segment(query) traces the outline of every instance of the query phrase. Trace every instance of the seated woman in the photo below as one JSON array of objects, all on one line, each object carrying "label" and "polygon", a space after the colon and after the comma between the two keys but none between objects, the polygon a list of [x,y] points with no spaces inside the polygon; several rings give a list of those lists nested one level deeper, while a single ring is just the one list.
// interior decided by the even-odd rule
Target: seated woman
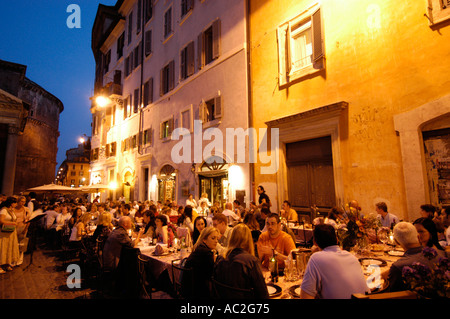
[{"label": "seated woman", "polygon": [[193,243],[197,243],[196,242],[198,239],[202,230],[206,227],[206,220],[204,217],[200,216],[199,216],[195,219],[194,224],[194,229],[192,237]]},{"label": "seated woman", "polygon": [[156,216],[155,221],[156,228],[155,231],[155,235],[159,243],[167,244],[168,242],[168,233],[167,220],[165,216],[166,215],[161,215]]},{"label": "seated woman", "polygon": [[244,224],[248,226],[251,232],[254,243],[256,243],[258,240],[261,233],[260,228],[260,226],[254,214],[249,213],[244,216],[244,221],[243,219]]},{"label": "seated woman", "polygon": [[144,232],[142,237],[148,237],[152,240],[155,236],[155,231],[156,227],[155,220],[156,218],[152,210],[145,210],[143,214],[144,231]]},{"label": "seated woman", "polygon": [[214,270],[214,276],[215,280],[228,286],[243,289],[253,289],[252,294],[246,294],[235,291],[231,291],[221,290],[219,286],[215,289],[219,292],[217,297],[239,299],[245,298],[258,299],[266,299],[269,297],[262,270],[261,264],[255,256],[255,251],[250,228],[244,224],[239,224],[234,227],[228,244],[228,248],[225,254],[225,258],[218,263]]},{"label": "seated woman", "polygon": [[193,210],[191,206],[186,206],[184,209],[183,213],[178,219],[177,224],[180,226],[186,226],[189,230],[191,234],[192,234],[194,230],[194,226],[193,221],[194,220],[193,215]]},{"label": "seated woman", "polygon": [[436,226],[432,219],[428,218],[421,217],[421,218],[416,219],[413,223],[417,230],[420,244],[424,247],[431,247],[438,251],[438,254],[442,254],[444,251],[443,247],[439,244],[438,237]]},{"label": "seated woman", "polygon": [[72,228],[71,234],[69,240],[69,245],[73,248],[81,248],[81,239],[87,234],[86,230],[86,226],[89,221],[90,221],[91,217],[90,213],[85,213],[79,218],[77,222]]},{"label": "seated woman", "polygon": [[191,254],[187,259],[184,268],[192,268],[192,273],[194,285],[193,286],[189,276],[183,276],[181,281],[182,289],[185,295],[189,295],[193,298],[202,299],[206,299],[211,297],[211,275],[212,277],[215,262],[221,259],[217,254],[216,248],[218,243],[218,239],[220,235],[218,230],[214,227],[206,227],[201,233],[197,241],[194,245]]},{"label": "seated woman", "polygon": [[96,228],[92,237],[94,241],[98,239],[100,240],[104,240],[106,239],[113,228],[112,221],[112,216],[109,212],[104,212],[99,215],[97,228]]},{"label": "seated woman", "polygon": [[344,212],[340,208],[336,207],[332,207],[329,211],[327,216],[324,221],[324,224],[328,224],[332,225],[335,229],[346,226],[346,225],[343,220],[343,216]]}]

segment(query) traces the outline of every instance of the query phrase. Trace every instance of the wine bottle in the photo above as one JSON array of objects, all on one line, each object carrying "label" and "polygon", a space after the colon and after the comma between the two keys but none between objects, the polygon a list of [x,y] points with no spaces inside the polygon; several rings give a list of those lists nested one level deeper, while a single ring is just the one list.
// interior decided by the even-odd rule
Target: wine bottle
[{"label": "wine bottle", "polygon": [[278,262],[276,258],[276,254],[275,249],[272,249],[273,253],[270,259],[269,260],[269,269],[271,273],[272,282],[274,283],[278,282]]}]

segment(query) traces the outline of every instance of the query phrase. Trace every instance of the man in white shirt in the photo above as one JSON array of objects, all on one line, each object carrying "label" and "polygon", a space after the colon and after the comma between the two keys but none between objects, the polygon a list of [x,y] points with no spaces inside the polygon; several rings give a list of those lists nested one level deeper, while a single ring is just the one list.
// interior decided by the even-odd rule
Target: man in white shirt
[{"label": "man in white shirt", "polygon": [[301,299],[308,299],[318,298],[325,299],[350,299],[352,294],[359,293],[363,294],[369,291],[361,266],[357,258],[349,252],[341,249],[337,244],[336,232],[333,226],[325,224],[320,224],[315,227],[313,235],[315,244],[321,249],[310,256],[301,286]]},{"label": "man in white shirt", "polygon": [[222,213],[218,213],[213,216],[212,221],[212,225],[219,230],[220,236],[219,240],[218,241],[218,249],[219,253],[220,253],[224,252],[228,245],[228,241],[230,236],[231,236],[232,228],[228,227],[227,222],[228,221],[226,216]]},{"label": "man in white shirt", "polygon": [[399,221],[398,217],[394,214],[388,213],[387,205],[383,202],[375,203],[377,214],[378,212],[377,219],[380,220],[382,226],[391,228],[392,224],[396,225]]},{"label": "man in white shirt", "polygon": [[231,203],[226,203],[225,206],[225,208],[222,213],[227,217],[228,221],[228,225],[233,225],[233,226],[238,223],[241,219],[239,215],[231,210],[233,207]]},{"label": "man in white shirt", "polygon": [[46,216],[45,218],[46,220],[46,228],[47,230],[51,228],[56,228],[56,224],[55,227],[52,227],[52,226],[55,222],[57,217],[59,214],[61,209],[59,205],[53,205],[55,206],[51,206],[50,209],[45,212]]}]

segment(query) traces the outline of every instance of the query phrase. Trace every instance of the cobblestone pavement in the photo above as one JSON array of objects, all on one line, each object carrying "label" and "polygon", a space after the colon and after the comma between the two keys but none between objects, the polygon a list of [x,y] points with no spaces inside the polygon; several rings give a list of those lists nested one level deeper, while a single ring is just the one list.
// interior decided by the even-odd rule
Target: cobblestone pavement
[{"label": "cobblestone pavement", "polygon": [[[87,281],[81,280],[81,288],[69,288],[67,284],[67,279],[72,274],[72,270],[68,272],[62,259],[62,250],[55,250],[50,248],[44,243],[38,241],[38,245],[32,254],[25,254],[23,264],[13,268],[13,270],[0,275],[0,300],[25,299],[116,299],[107,294],[98,292],[95,280]],[[171,299],[170,295],[159,291],[152,294],[152,299]]]},{"label": "cobblestone pavement", "polygon": [[59,259],[60,251],[48,249],[43,245],[39,245],[32,254],[25,254],[23,264],[13,268],[13,270],[0,275],[0,299],[74,299],[78,298],[85,299],[91,299],[91,294],[94,290],[84,287],[82,282],[81,288],[68,288],[67,283],[67,278],[70,274],[63,267],[63,261]]}]

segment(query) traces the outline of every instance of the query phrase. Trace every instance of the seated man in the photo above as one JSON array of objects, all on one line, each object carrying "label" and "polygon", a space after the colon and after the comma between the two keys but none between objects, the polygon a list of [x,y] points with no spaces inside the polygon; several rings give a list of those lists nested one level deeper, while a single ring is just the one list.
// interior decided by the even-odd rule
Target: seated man
[{"label": "seated man", "polygon": [[313,234],[314,243],[319,247],[320,251],[313,253],[309,259],[301,286],[300,298],[305,299],[319,298],[324,299],[350,299],[353,293],[364,293],[369,290],[362,269],[361,265],[356,257],[349,252],[341,249],[338,245],[335,230],[333,226],[326,224],[320,224],[315,227]]},{"label": "seated man", "polygon": [[228,220],[228,225],[233,226],[237,224],[237,223],[241,221],[241,217],[239,214],[232,210],[233,207],[231,203],[227,203],[225,204],[225,208],[222,213],[222,214],[226,216]]},{"label": "seated man", "polygon": [[403,283],[402,273],[403,267],[412,265],[413,263],[418,262],[432,268],[433,264],[437,263],[437,259],[441,257],[445,257],[444,252],[440,253],[434,258],[430,260],[422,254],[423,248],[420,243],[418,237],[418,233],[415,226],[411,223],[407,222],[399,222],[394,228],[394,239],[405,251],[403,256],[391,265],[388,275],[389,286],[389,290],[393,292],[398,291],[406,290],[409,288]]},{"label": "seated man", "polygon": [[285,200],[282,205],[281,216],[282,217],[287,218],[285,219],[289,222],[297,222],[298,220],[298,216],[297,212],[293,209],[292,210],[291,205],[289,201]]},{"label": "seated man", "polygon": [[292,250],[296,248],[295,243],[291,236],[282,230],[282,225],[281,225],[279,216],[275,213],[271,213],[267,218],[266,223],[267,230],[262,233],[259,238],[257,243],[257,247],[258,255],[262,263],[263,267],[268,268],[268,263],[273,253],[273,249],[275,249],[278,262],[279,269],[285,268],[285,261]]},{"label": "seated man", "polygon": [[375,204],[376,208],[376,212],[378,213],[377,218],[381,223],[382,226],[391,228],[391,225],[396,224],[400,221],[399,220],[397,216],[388,212],[387,206],[385,202],[380,202]]},{"label": "seated man", "polygon": [[218,213],[213,216],[212,221],[212,225],[219,230],[220,236],[219,240],[218,241],[218,249],[219,253],[221,253],[225,251],[228,245],[228,241],[232,231],[232,227],[228,227],[228,221],[227,217],[223,214],[222,213]]},{"label": "seated man", "polygon": [[104,267],[108,269],[115,269],[119,262],[121,251],[123,246],[134,247],[139,243],[142,234],[145,228],[141,228],[135,240],[133,241],[128,234],[128,230],[132,229],[132,222],[130,216],[122,216],[118,222],[118,227],[111,232],[106,241],[104,246],[103,253],[103,257]]}]

